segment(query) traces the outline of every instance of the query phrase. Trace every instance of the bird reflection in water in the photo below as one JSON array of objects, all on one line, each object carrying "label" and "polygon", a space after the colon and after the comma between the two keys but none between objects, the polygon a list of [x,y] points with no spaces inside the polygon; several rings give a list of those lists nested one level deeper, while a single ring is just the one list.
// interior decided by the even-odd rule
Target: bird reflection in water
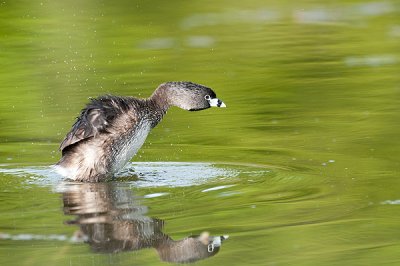
[{"label": "bird reflection in water", "polygon": [[190,263],[213,256],[219,251],[221,244],[229,236],[210,236],[206,231],[197,236],[190,236],[180,240],[174,240],[162,232],[164,221],[146,216],[147,207],[140,205],[138,199],[134,197],[132,190],[120,183],[64,183],[62,187],[62,195],[65,215],[77,215],[76,219],[66,223],[80,226],[74,236],[86,242],[94,252],[103,253],[114,253],[139,250],[145,248],[155,248],[163,261],[179,263]]}]

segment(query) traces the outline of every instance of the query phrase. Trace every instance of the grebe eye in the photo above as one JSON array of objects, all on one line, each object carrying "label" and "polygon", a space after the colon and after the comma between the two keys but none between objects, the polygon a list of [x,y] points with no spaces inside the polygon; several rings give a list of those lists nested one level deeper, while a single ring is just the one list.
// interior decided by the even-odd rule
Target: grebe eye
[{"label": "grebe eye", "polygon": [[208,95],[206,95],[205,98],[207,100],[211,100],[211,97]]}]

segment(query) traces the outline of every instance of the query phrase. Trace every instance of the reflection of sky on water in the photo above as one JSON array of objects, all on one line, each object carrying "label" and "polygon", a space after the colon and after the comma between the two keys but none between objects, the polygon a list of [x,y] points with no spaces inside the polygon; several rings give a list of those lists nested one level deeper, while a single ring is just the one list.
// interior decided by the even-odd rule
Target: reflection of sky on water
[{"label": "reflection of sky on water", "polygon": [[215,44],[215,40],[213,37],[209,36],[189,36],[185,41],[186,46],[196,48],[207,48],[211,47]]},{"label": "reflection of sky on water", "polygon": [[[240,171],[232,169],[217,167],[209,163],[195,163],[173,162],[135,162],[127,165],[117,176],[116,181],[119,178],[128,178],[134,176],[138,179],[134,181],[125,181],[136,187],[183,187],[203,184],[218,178],[230,178],[238,175]],[[59,175],[53,171],[52,167],[25,167],[21,168],[0,168],[0,173],[15,175],[15,176],[27,178],[25,182],[28,184],[50,185],[56,185],[62,179]],[[156,197],[162,195],[152,195],[151,197]]]},{"label": "reflection of sky on water", "polygon": [[208,36],[188,36],[182,40],[184,41],[169,37],[161,38],[163,37],[157,38],[147,39],[140,42],[137,47],[141,49],[149,50],[168,49],[177,48],[182,46],[186,47],[199,48],[208,48],[212,47],[215,43],[215,38]]},{"label": "reflection of sky on water", "polygon": [[148,39],[143,41],[138,44],[138,48],[145,49],[169,49],[174,47],[177,45],[175,40],[176,39],[167,37],[163,38],[159,38]]},{"label": "reflection of sky on water", "polygon": [[393,65],[397,63],[399,61],[396,55],[392,55],[388,54],[386,55],[373,55],[357,57],[346,57],[344,61],[346,65],[351,67],[362,66],[377,67],[387,65]]},{"label": "reflection of sky on water", "polygon": [[353,21],[365,17],[370,17],[382,15],[396,11],[395,7],[392,3],[388,2],[372,2],[370,3],[366,3],[344,6],[338,6],[330,8],[328,7],[319,7],[308,9],[300,9],[293,12],[293,16],[294,20],[298,23],[317,23],[338,22]]},{"label": "reflection of sky on water", "polygon": [[[365,19],[399,11],[393,3],[386,1],[344,5],[320,5],[313,7],[299,7],[293,8],[288,11],[280,11],[276,9],[266,8],[261,8],[250,10],[232,10],[216,13],[202,13],[189,15],[181,21],[181,29],[186,30],[190,30],[194,28],[221,25],[250,24],[258,25],[274,23],[281,23],[287,20],[291,21],[297,24],[330,24],[348,26],[365,26],[363,23]],[[209,48],[215,46],[217,39],[212,36],[201,35],[197,36],[187,36],[180,39],[169,37],[161,37],[143,40],[138,44],[138,48],[147,50],[170,49],[182,47],[201,48]],[[400,26],[396,25],[389,29],[388,35],[394,37],[400,37]],[[363,65],[371,65],[368,62]]]},{"label": "reflection of sky on water", "polygon": [[245,24],[264,24],[281,22],[287,19],[292,19],[295,23],[304,24],[332,23],[349,22],[363,18],[378,16],[398,11],[396,6],[390,2],[371,2],[366,3],[343,5],[328,5],[324,6],[320,5],[313,7],[300,7],[293,8],[287,12],[280,11],[266,7],[250,10],[233,10],[217,13],[208,13],[194,14],[184,18],[181,22],[181,29],[188,30],[199,27],[221,25],[232,25],[240,23]]},{"label": "reflection of sky on water", "polygon": [[30,241],[34,240],[45,241],[68,241],[73,243],[78,242],[82,242],[82,240],[78,239],[74,236],[70,237],[66,235],[54,234],[46,235],[26,234],[16,234],[0,233],[0,240],[4,240],[23,241]]},{"label": "reflection of sky on water", "polygon": [[262,23],[268,23],[275,22],[280,20],[280,14],[276,11],[267,9],[259,8],[261,9],[247,10],[237,10],[227,11],[219,13],[207,13],[197,14],[191,15],[183,19],[181,23],[181,28],[187,30],[198,27],[220,25],[228,25],[240,23],[251,23],[255,24]]},{"label": "reflection of sky on water", "polygon": [[394,25],[394,27],[393,25],[389,31],[389,36],[396,37],[400,37],[400,25]]},{"label": "reflection of sky on water", "polygon": [[381,202],[381,204],[386,205],[400,205],[400,200],[388,200]]},{"label": "reflection of sky on water", "polygon": [[238,175],[237,171],[230,169],[219,168],[207,163],[194,163],[172,162],[159,162],[137,163],[136,162],[130,164],[122,171],[117,175],[121,177],[128,176],[135,174],[140,178],[132,184],[138,187],[182,187],[203,184],[213,179],[220,177],[234,177]]}]

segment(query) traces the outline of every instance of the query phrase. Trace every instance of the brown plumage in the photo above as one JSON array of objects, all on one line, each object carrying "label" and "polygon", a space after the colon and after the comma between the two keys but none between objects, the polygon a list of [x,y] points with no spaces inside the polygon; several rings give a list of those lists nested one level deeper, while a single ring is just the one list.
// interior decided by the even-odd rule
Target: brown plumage
[{"label": "brown plumage", "polygon": [[212,106],[225,107],[210,88],[190,82],[167,82],[159,86],[150,98],[144,99],[106,95],[94,99],[84,108],[60,146],[62,157],[55,166],[57,171],[67,178],[78,181],[98,182],[106,179],[118,171],[134,156],[145,140],[150,130],[160,122],[170,106],[176,106],[191,111],[203,110]]}]

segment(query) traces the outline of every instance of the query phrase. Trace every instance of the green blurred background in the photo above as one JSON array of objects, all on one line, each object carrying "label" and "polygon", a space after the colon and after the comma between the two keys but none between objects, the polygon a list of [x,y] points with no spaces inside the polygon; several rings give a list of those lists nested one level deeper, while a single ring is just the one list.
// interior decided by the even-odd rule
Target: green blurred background
[{"label": "green blurred background", "polygon": [[[208,162],[220,167],[240,169],[241,174],[235,178],[219,178],[211,183],[180,188],[131,188],[135,196],[167,191],[169,196],[142,200],[150,208],[149,215],[167,221],[166,232],[177,239],[203,230],[232,235],[215,257],[198,262],[202,265],[400,265],[399,189],[400,121],[400,3],[396,1],[158,1],[44,1],[0,1],[0,165],[0,233],[45,235],[53,233],[71,235],[75,228],[65,226],[60,195],[50,186],[28,182],[33,177],[8,174],[3,170],[54,164],[59,158],[58,146],[88,98],[107,93],[147,98],[159,84],[168,81],[188,80],[212,87],[229,108],[222,110],[211,109],[194,113],[175,108],[170,110],[161,124],[153,130],[134,161],[169,161]],[[153,249],[113,255],[92,254],[87,246],[54,241],[25,241],[0,238],[0,265],[162,265]],[[233,185],[227,195],[218,192],[200,193],[204,189],[219,185]],[[267,168],[270,173],[254,178],[245,173]]]}]

